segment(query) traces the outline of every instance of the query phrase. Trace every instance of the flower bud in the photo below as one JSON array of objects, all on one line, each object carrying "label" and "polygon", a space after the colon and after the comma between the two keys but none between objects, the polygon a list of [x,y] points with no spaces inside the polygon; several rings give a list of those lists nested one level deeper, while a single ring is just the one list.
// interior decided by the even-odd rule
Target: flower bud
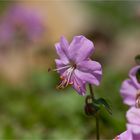
[{"label": "flower bud", "polygon": [[95,108],[91,102],[90,104],[86,104],[85,107],[85,114],[89,116],[92,116],[96,114],[98,110],[96,107]]}]

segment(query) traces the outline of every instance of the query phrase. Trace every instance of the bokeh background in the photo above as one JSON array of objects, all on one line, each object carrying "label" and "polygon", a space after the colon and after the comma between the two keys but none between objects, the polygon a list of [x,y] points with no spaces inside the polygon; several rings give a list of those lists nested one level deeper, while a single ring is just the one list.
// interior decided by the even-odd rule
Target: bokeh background
[{"label": "bokeh background", "polygon": [[96,49],[92,57],[93,59],[98,61],[102,64],[103,70],[103,76],[101,84],[99,87],[94,87],[95,96],[105,98],[111,106],[113,114],[111,116],[104,110],[100,115],[100,131],[102,139],[112,139],[118,134],[125,130],[125,113],[128,107],[123,104],[119,91],[122,81],[128,77],[128,72],[131,67],[135,65],[134,57],[140,52],[140,2],[126,1],[96,1],[64,0],[35,0],[20,1],[6,0],[7,1],[0,0],[0,139],[5,140],[9,139],[32,140],[50,139],[55,140],[66,140],[73,139],[78,140],[95,138],[95,120],[91,117],[87,117],[84,113],[84,103],[85,97],[80,96],[70,87],[64,90],[57,90],[56,86],[59,82],[59,75],[54,72],[48,73],[48,68],[55,68],[54,60],[57,56],[55,51],[54,44],[59,41],[60,38],[63,34],[70,42],[75,35],[83,35],[93,41]]}]

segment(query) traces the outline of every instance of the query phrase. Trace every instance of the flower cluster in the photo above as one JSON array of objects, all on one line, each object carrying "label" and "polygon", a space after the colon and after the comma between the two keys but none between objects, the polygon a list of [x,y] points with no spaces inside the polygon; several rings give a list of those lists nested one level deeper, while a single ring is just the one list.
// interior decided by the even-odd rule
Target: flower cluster
[{"label": "flower cluster", "polygon": [[124,103],[131,107],[130,108],[127,112],[126,115],[127,121],[127,130],[123,133],[116,137],[115,140],[140,140],[140,65],[137,66],[131,69],[129,75],[129,79],[125,80],[123,83],[120,91],[123,98]]},{"label": "flower cluster", "polygon": [[86,85],[87,83],[95,85],[99,85],[100,83],[101,78],[102,74],[102,71],[100,63],[97,62],[90,59],[90,57],[94,51],[95,48],[94,47],[93,43],[85,37],[81,35],[82,36],[75,36],[70,44],[68,42],[65,38],[66,37],[61,37],[60,42],[55,44],[55,46],[59,59],[57,59],[55,60],[57,68],[58,73],[60,74],[61,82],[58,88],[64,88],[68,86],[68,85],[72,85],[73,88],[81,95],[85,95],[86,91]]}]

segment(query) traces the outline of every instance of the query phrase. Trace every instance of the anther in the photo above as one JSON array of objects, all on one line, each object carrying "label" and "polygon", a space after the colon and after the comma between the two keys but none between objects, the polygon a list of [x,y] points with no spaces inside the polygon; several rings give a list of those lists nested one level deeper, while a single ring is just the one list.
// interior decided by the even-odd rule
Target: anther
[{"label": "anther", "polygon": [[71,85],[73,85],[73,82],[68,83]]}]

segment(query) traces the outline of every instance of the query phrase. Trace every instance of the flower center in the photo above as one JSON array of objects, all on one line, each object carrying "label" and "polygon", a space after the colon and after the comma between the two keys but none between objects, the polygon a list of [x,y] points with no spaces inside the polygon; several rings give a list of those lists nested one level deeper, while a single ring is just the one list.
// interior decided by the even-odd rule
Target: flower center
[{"label": "flower center", "polygon": [[76,63],[70,60],[70,63],[71,67],[72,67],[76,69],[77,65],[75,64]]},{"label": "flower center", "polygon": [[76,65],[75,64],[71,64],[64,73],[63,76],[60,77],[62,81],[61,82],[57,88],[62,89],[66,87],[70,84],[74,84],[73,83],[71,79],[73,73],[76,68]]},{"label": "flower center", "polygon": [[136,108],[140,108],[140,90],[137,91],[136,100]]}]

